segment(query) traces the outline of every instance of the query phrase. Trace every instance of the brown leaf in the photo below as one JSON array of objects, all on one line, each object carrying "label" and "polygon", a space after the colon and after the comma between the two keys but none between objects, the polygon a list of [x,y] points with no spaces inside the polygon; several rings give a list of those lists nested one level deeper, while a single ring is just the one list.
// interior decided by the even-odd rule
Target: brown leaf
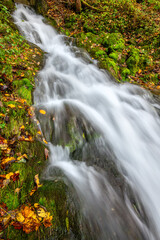
[{"label": "brown leaf", "polygon": [[20,180],[19,179],[19,171],[17,171],[9,178],[13,180],[13,182]]},{"label": "brown leaf", "polygon": [[23,227],[22,226],[19,222],[14,222],[11,224],[15,227],[14,228],[19,230]]}]

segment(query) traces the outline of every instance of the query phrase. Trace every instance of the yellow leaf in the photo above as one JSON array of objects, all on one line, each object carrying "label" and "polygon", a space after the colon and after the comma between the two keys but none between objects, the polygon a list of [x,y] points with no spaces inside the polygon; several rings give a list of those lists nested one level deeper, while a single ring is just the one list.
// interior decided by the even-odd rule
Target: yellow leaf
[{"label": "yellow leaf", "polygon": [[46,216],[43,220],[43,223],[45,227],[49,227],[53,224],[51,222],[53,218],[52,215],[51,217],[49,212],[46,212]]},{"label": "yellow leaf", "polygon": [[41,207],[42,208],[37,209],[37,213],[39,217],[45,218],[47,215],[45,210]]},{"label": "yellow leaf", "polygon": [[15,105],[11,104],[9,104],[8,107],[13,108],[15,108]]},{"label": "yellow leaf", "polygon": [[42,134],[41,131],[36,132],[40,135]]},{"label": "yellow leaf", "polygon": [[41,109],[42,110],[39,110],[40,113],[44,115],[46,114],[46,111]]},{"label": "yellow leaf", "polygon": [[25,126],[23,125],[19,128],[21,129],[25,129]]},{"label": "yellow leaf", "polygon": [[37,204],[36,202],[34,205],[35,208],[38,208],[39,206],[38,202]]},{"label": "yellow leaf", "polygon": [[38,190],[36,189],[38,188],[34,187],[29,194],[31,196]]},{"label": "yellow leaf", "polygon": [[4,165],[10,162],[15,160],[15,158],[13,157],[9,157],[2,159],[1,164]]},{"label": "yellow leaf", "polygon": [[42,184],[40,184],[38,173],[36,176],[35,174],[34,180],[37,187],[38,188],[42,186]]},{"label": "yellow leaf", "polygon": [[43,141],[45,144],[49,144],[48,143],[44,138]]},{"label": "yellow leaf", "polygon": [[25,219],[21,212],[20,212],[16,215],[16,219],[17,221],[22,223],[22,221],[23,223]]},{"label": "yellow leaf", "polygon": [[11,172],[6,175],[6,179],[10,179],[10,177],[14,175],[14,174],[15,173]]}]

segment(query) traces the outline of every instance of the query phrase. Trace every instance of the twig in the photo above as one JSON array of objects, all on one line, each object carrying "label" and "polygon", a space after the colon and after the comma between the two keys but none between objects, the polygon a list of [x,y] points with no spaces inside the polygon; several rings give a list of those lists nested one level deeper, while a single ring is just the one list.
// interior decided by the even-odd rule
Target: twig
[{"label": "twig", "polygon": [[100,12],[104,12],[106,10],[99,9],[92,6],[83,0],[81,0],[82,4],[86,7],[93,10]]}]

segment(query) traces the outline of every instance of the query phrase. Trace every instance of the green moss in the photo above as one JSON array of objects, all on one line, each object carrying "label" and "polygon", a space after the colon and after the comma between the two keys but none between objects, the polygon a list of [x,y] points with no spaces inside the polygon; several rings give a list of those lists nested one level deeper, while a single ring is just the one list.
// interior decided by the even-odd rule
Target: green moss
[{"label": "green moss", "polygon": [[25,87],[27,86],[22,86],[22,87],[18,89],[18,93],[21,98],[26,99],[28,104],[31,105],[32,101],[32,97],[31,92],[30,90]]},{"label": "green moss", "polygon": [[8,210],[12,210],[17,208],[19,206],[19,202],[18,195],[13,191],[15,190],[12,190],[8,189],[3,197],[4,201],[6,204],[8,208]]},{"label": "green moss", "polygon": [[109,51],[112,52],[115,50],[116,51],[117,51],[121,52],[125,47],[125,42],[121,34],[119,33],[109,33],[111,34],[106,34],[103,40],[103,42],[102,42],[105,47],[108,47]]},{"label": "green moss", "polygon": [[13,10],[14,6],[14,4],[12,0],[3,0],[3,3],[9,10]]},{"label": "green moss", "polygon": [[101,50],[100,50],[96,52],[95,55],[97,57],[101,57],[105,55],[107,53],[105,51]]},{"label": "green moss", "polygon": [[106,65],[108,70],[116,77],[118,73],[119,69],[119,67],[117,63],[112,59],[111,58],[107,58],[105,59],[105,63]]},{"label": "green moss", "polygon": [[138,71],[138,66],[140,59],[139,50],[133,47],[130,52],[129,54],[129,58],[127,59],[126,63],[129,69],[133,75]]},{"label": "green moss", "polygon": [[127,76],[130,75],[130,70],[127,68],[123,68],[121,72],[122,79],[125,80],[126,80]]},{"label": "green moss", "polygon": [[21,88],[19,87],[25,86],[28,90],[32,90],[33,88],[33,84],[31,84],[30,80],[26,78],[21,79],[23,80],[16,80],[13,82],[13,86],[17,87],[15,88]]},{"label": "green moss", "polygon": [[117,61],[119,57],[119,53],[117,52],[113,52],[109,54],[110,59],[111,58],[116,62]]}]

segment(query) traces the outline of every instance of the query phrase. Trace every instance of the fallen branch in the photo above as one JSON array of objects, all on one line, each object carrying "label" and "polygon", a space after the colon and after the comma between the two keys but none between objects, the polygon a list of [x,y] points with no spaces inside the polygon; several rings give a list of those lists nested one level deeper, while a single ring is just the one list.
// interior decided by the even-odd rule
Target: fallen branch
[{"label": "fallen branch", "polygon": [[83,5],[88,8],[92,10],[100,12],[104,12],[106,10],[99,9],[92,6],[83,0],[81,0],[82,4]]}]

